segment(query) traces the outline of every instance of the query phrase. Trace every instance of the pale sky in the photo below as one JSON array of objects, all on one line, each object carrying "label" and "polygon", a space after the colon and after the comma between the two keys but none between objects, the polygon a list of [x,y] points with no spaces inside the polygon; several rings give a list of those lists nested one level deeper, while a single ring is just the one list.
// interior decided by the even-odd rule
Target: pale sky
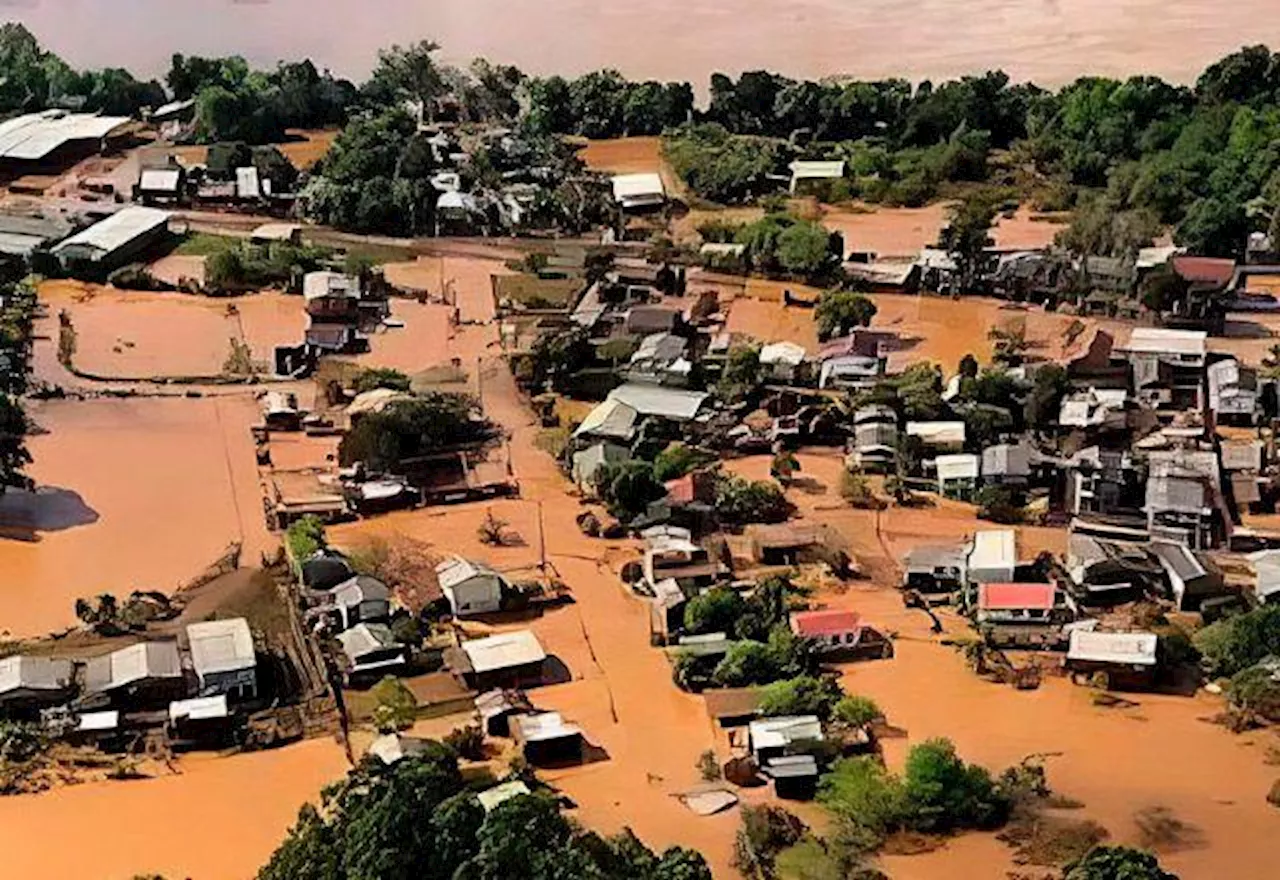
[{"label": "pale sky", "polygon": [[258,65],[305,55],[338,74],[359,79],[368,73],[378,47],[430,37],[443,45],[446,60],[464,61],[478,54],[517,64],[530,73],[577,73],[610,65],[631,76],[689,79],[702,90],[712,70],[732,72],[763,67],[810,78],[843,73],[866,77],[896,75],[939,78],[1001,66],[1016,77],[1057,85],[1086,72],[1119,75],[1146,71],[1190,82],[1206,64],[1246,42],[1280,43],[1280,16],[1274,14],[1274,0],[919,0],[435,0],[0,0],[8,18],[24,21],[44,43],[77,67],[126,66],[145,77],[163,74],[171,54],[242,54]]}]

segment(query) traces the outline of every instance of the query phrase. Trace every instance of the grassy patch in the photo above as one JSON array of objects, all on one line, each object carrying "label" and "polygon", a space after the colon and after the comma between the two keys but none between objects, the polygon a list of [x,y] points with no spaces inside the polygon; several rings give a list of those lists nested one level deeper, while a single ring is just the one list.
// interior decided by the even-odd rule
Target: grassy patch
[{"label": "grassy patch", "polygon": [[240,243],[240,239],[232,237],[200,232],[195,232],[187,235],[179,244],[172,253],[176,255],[187,256],[209,256],[237,248]]}]

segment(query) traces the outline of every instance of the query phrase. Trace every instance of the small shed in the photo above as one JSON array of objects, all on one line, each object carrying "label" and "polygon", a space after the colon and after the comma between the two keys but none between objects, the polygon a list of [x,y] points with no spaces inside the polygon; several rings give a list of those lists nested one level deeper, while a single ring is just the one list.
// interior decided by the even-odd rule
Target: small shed
[{"label": "small shed", "polygon": [[171,702],[168,711],[168,731],[171,742],[179,745],[212,747],[226,744],[231,738],[234,731],[234,720],[225,693],[209,697],[199,697]]},{"label": "small shed", "polygon": [[370,745],[367,753],[377,758],[387,765],[392,765],[401,760],[424,754],[429,749],[428,740],[399,733],[389,733],[376,738]]},{"label": "small shed", "polygon": [[499,573],[484,563],[456,557],[439,563],[436,567],[437,578],[454,614],[460,617],[497,612],[501,609],[504,592],[508,589],[506,579]]},{"label": "small shed", "polygon": [[909,551],[904,558],[903,587],[927,593],[952,592],[960,588],[963,583],[966,564],[966,552],[962,547],[940,546],[918,546]]},{"label": "small shed", "polygon": [[723,728],[745,726],[757,717],[761,690],[755,687],[718,689],[705,691],[703,695],[708,715]]},{"label": "small shed", "polygon": [[511,719],[511,731],[513,740],[531,764],[538,765],[582,760],[584,739],[582,730],[576,725],[566,722],[559,712],[545,712],[541,713],[516,716]]},{"label": "small shed", "polygon": [[476,797],[486,814],[490,812],[501,804],[513,798],[531,793],[527,784],[521,780],[517,779],[503,783],[481,792],[477,793]]},{"label": "small shed", "polygon": [[88,704],[96,704],[95,695],[103,696],[114,706],[142,708],[154,705],[165,705],[174,698],[185,696],[186,688],[177,642],[172,640],[137,643],[102,656],[92,658],[85,666],[84,687]]},{"label": "small shed", "polygon": [[759,362],[764,379],[790,383],[797,380],[800,368],[806,357],[806,350],[798,344],[787,341],[780,341],[763,346],[759,353]]},{"label": "small shed", "polygon": [[976,454],[956,454],[938,455],[935,461],[939,494],[948,498],[965,501],[972,500],[978,482],[980,471],[980,460]]},{"label": "small shed", "polygon": [[658,207],[664,204],[666,197],[665,189],[660,175],[656,173],[635,173],[614,176],[612,180],[612,187],[615,202],[624,210],[637,210]]},{"label": "small shed", "polygon": [[769,565],[794,565],[804,562],[825,561],[829,556],[831,540],[829,528],[824,524],[803,524],[786,523],[777,525],[759,524],[748,526],[744,532],[751,546],[752,558],[759,563]]},{"label": "small shed", "polygon": [[843,178],[845,173],[845,164],[843,160],[798,160],[790,163],[789,169],[791,173],[790,192],[794,194],[802,183],[806,181],[815,181],[838,180]]}]

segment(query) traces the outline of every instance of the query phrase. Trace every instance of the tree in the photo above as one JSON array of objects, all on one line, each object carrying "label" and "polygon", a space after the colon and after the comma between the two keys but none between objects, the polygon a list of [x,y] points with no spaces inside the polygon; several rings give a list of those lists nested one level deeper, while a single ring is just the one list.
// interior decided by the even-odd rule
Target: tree
[{"label": "tree", "polygon": [[876,759],[868,756],[838,759],[828,772],[820,778],[818,800],[840,819],[853,823],[863,830],[877,843],[887,834],[899,828],[904,822],[905,796],[901,782]]},{"label": "tree", "polygon": [[595,488],[599,497],[609,507],[610,513],[621,520],[629,521],[644,513],[650,503],[664,497],[666,493],[665,487],[655,478],[653,467],[646,461],[607,462],[598,469],[594,477]]},{"label": "tree", "polygon": [[1057,426],[1061,407],[1062,401],[1071,388],[1066,369],[1059,364],[1044,364],[1035,371],[1032,387],[1027,396],[1024,406],[1024,421],[1027,427],[1040,432],[1046,432]]},{"label": "tree", "polygon": [[736,622],[746,609],[746,602],[735,590],[722,587],[716,587],[697,595],[686,604],[683,617],[685,631],[692,635],[720,632],[725,633],[732,633]]},{"label": "tree", "polygon": [[989,234],[996,215],[996,205],[988,196],[968,196],[950,209],[948,225],[944,228],[940,240],[941,245],[956,261],[962,287],[969,290],[975,281],[985,255],[985,250],[994,243]]},{"label": "tree", "polygon": [[716,511],[723,522],[738,524],[783,522],[790,514],[791,506],[776,483],[768,481],[754,481],[735,475],[722,475],[716,481]]},{"label": "tree", "polygon": [[830,248],[830,234],[820,224],[802,221],[787,227],[778,237],[776,255],[778,262],[784,271],[797,277],[812,278],[819,276],[831,264],[833,257]]},{"label": "tree", "polygon": [[823,719],[829,718],[842,693],[838,683],[831,677],[817,677],[804,675],[769,684],[761,690],[757,711],[763,716],[816,715]]},{"label": "tree", "polygon": [[979,367],[977,359],[971,354],[966,354],[959,363],[958,368],[958,372],[961,377],[972,379],[978,377]]},{"label": "tree", "polygon": [[355,379],[352,384],[353,390],[358,394],[378,389],[387,389],[395,391],[408,392],[410,388],[410,378],[401,371],[390,368],[377,367],[362,371]]},{"label": "tree", "polygon": [[1010,806],[985,769],[965,763],[956,753],[954,745],[946,739],[931,739],[913,747],[908,754],[903,775],[903,796],[905,800],[907,821],[916,830],[928,832],[944,832],[957,828],[990,828],[1002,823]]},{"label": "tree", "polygon": [[0,392],[0,493],[9,488],[30,488],[34,483],[25,473],[26,466],[32,462],[32,458],[26,446],[26,439],[29,429],[29,423],[19,399]]},{"label": "tree", "polygon": [[399,679],[392,676],[386,676],[371,689],[371,695],[376,702],[373,715],[374,724],[381,733],[395,732],[412,726],[417,717],[417,701],[412,692]]},{"label": "tree", "polygon": [[729,399],[739,398],[755,388],[759,381],[760,371],[760,349],[753,345],[738,344],[731,347],[727,356],[720,383],[720,389],[723,396]]},{"label": "tree", "polygon": [[855,695],[842,696],[835,705],[832,712],[833,720],[851,727],[864,727],[874,722],[884,718],[884,713],[874,701],[867,697]]},{"label": "tree", "polygon": [[872,490],[869,480],[860,470],[847,468],[841,471],[839,486],[840,496],[851,506],[855,508],[876,510],[884,507],[884,503]]},{"label": "tree", "polygon": [[784,487],[789,486],[795,472],[801,470],[801,466],[797,457],[791,451],[783,450],[774,455],[770,465],[770,476]]},{"label": "tree", "polygon": [[427,392],[407,400],[395,402],[381,411],[363,414],[339,444],[339,460],[345,467],[361,461],[374,472],[397,472],[403,460],[489,440],[496,434],[496,427],[482,416],[478,401],[468,395],[439,392]]},{"label": "tree", "polygon": [[1015,524],[1021,521],[1022,509],[1017,503],[1017,496],[1011,488],[997,483],[981,487],[975,497],[975,502],[978,507],[978,518],[1002,524]]},{"label": "tree", "polygon": [[1280,656],[1280,606],[1267,605],[1216,622],[1196,632],[1192,643],[1200,653],[1210,675],[1231,677],[1271,656]]},{"label": "tree", "polygon": [[775,858],[781,851],[798,843],[803,837],[807,829],[801,820],[781,807],[769,805],[749,805],[742,808],[742,823],[735,840],[733,865],[745,876],[771,876]]},{"label": "tree", "polygon": [[828,291],[821,294],[814,313],[819,339],[823,340],[847,335],[857,326],[869,326],[878,310],[874,302],[864,295],[843,291]]},{"label": "tree", "polygon": [[671,444],[656,456],[653,465],[654,478],[661,482],[677,479],[714,459],[708,452],[679,442]]},{"label": "tree", "polygon": [[1118,846],[1097,846],[1080,859],[1064,868],[1063,880],[1178,880],[1177,876],[1162,869],[1154,855],[1128,847]]},{"label": "tree", "polygon": [[396,45],[378,52],[378,63],[374,70],[368,87],[389,94],[403,96],[421,104],[425,118],[430,119],[434,116],[437,100],[445,94],[447,87],[444,71],[436,63],[433,56],[439,49],[439,45],[431,41],[424,40],[405,46]]}]

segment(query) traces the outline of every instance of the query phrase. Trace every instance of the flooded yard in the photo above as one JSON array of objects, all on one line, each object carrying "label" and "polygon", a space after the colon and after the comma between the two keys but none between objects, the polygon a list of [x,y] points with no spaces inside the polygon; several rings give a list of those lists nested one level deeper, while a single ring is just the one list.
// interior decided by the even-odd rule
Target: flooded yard
[{"label": "flooded yard", "polygon": [[28,440],[34,463],[28,470],[41,489],[34,495],[8,492],[0,502],[0,522],[9,534],[25,532],[34,540],[0,539],[0,569],[4,598],[0,629],[13,636],[34,636],[75,624],[74,599],[109,592],[121,595],[136,589],[172,590],[207,567],[233,542],[243,542],[246,561],[255,561],[270,542],[264,526],[249,425],[258,418],[257,404],[247,396],[198,399],[104,399],[85,401],[48,401],[30,405],[29,413],[43,432]]}]

